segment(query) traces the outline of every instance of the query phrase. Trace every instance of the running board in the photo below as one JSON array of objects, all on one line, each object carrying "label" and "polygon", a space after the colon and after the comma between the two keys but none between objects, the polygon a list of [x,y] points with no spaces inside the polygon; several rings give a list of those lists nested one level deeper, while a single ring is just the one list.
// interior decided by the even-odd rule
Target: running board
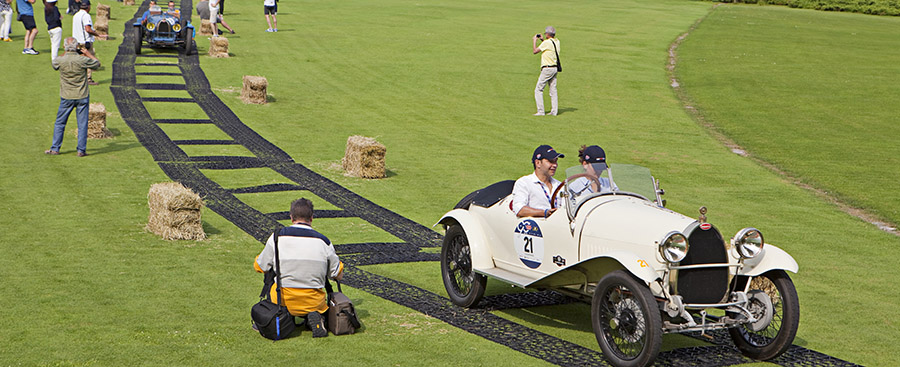
[{"label": "running board", "polygon": [[494,268],[484,269],[474,269],[475,272],[510,284],[518,287],[525,288],[530,284],[534,282],[534,279],[506,270],[495,267]]}]

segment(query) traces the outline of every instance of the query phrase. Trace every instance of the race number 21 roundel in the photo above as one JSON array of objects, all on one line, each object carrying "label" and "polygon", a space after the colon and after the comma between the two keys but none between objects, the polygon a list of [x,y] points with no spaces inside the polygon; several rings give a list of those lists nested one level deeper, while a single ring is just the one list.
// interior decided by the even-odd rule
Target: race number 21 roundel
[{"label": "race number 21 roundel", "polygon": [[514,232],[513,244],[521,261],[528,267],[533,269],[540,266],[544,255],[544,242],[541,231],[537,223],[529,218],[520,222],[517,226]]}]

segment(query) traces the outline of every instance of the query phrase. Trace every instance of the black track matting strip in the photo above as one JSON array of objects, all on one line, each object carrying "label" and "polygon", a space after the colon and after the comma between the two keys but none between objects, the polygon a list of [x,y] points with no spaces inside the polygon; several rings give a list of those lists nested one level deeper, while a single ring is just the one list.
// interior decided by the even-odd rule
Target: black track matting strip
[{"label": "black track matting strip", "polygon": [[179,56],[175,54],[142,54],[140,55],[134,55],[137,57],[160,58],[178,58]]},{"label": "black track matting strip", "polygon": [[[441,236],[430,229],[377,205],[297,163],[281,149],[266,140],[244,124],[211,90],[208,81],[199,66],[198,56],[144,55],[140,57],[178,57],[179,64],[135,63],[132,32],[126,32],[113,64],[113,79],[111,87],[120,114],[166,175],[186,185],[201,195],[209,208],[261,242],[266,240],[274,229],[281,227],[278,221],[237,199],[234,195],[240,193],[285,191],[301,188],[309,191],[345,212],[375,225],[398,238],[402,243],[375,243],[335,245],[346,265],[345,284],[431,316],[467,331],[547,362],[565,366],[606,365],[601,353],[543,333],[495,315],[488,311],[514,307],[542,306],[572,302],[554,293],[533,292],[485,297],[482,303],[483,309],[466,309],[455,306],[445,297],[402,282],[373,274],[359,268],[363,265],[424,261],[435,262],[440,255],[433,252],[421,252],[420,248],[438,246]],[[186,85],[176,85],[187,91],[214,124],[255,156],[248,160],[230,158],[202,157],[211,161],[196,162],[197,157],[188,157],[157,125],[161,121],[151,119],[137,92],[134,65],[165,66],[179,66]],[[715,339],[723,343],[710,346],[682,348],[659,354],[657,366],[723,366],[754,361],[741,356],[720,331]],[[227,190],[204,175],[200,169],[239,169],[256,167],[271,168],[296,184],[275,184]],[[772,362],[787,366],[854,366],[854,364],[797,346],[792,346],[788,352]],[[127,29],[148,6],[145,1],[126,25]],[[192,0],[181,0],[181,8],[193,9]],[[169,123],[189,123],[184,120],[171,119]],[[190,11],[183,15],[190,20]],[[170,88],[164,84],[159,84],[160,88]]]},{"label": "black track matting strip", "polygon": [[134,89],[155,90],[186,90],[186,86],[184,84],[164,83],[140,83],[135,85]]},{"label": "black track matting strip", "polygon": [[307,190],[303,187],[295,184],[289,184],[282,183],[278,184],[269,184],[250,187],[230,189],[228,191],[234,194],[251,193],[266,193],[271,192],[292,191]]},{"label": "black track matting strip", "polygon": [[137,66],[175,66],[175,67],[179,66],[178,64],[174,63],[135,63],[132,65]]},{"label": "black track matting strip", "polygon": [[[314,210],[314,218],[350,218],[355,216],[343,210]],[[290,214],[287,210],[278,212],[267,213],[267,215],[276,220],[290,220]]]},{"label": "black track matting strip", "polygon": [[179,72],[136,72],[135,75],[152,76],[181,76],[183,75]]},{"label": "black track matting strip", "polygon": [[195,102],[193,98],[169,97],[141,97],[142,102],[157,102],[180,103],[193,103]]},{"label": "black track matting strip", "polygon": [[178,145],[234,145],[238,143],[233,140],[174,140],[173,142]]},{"label": "black track matting strip", "polygon": [[153,119],[152,122],[159,124],[210,124],[213,122],[208,119]]}]

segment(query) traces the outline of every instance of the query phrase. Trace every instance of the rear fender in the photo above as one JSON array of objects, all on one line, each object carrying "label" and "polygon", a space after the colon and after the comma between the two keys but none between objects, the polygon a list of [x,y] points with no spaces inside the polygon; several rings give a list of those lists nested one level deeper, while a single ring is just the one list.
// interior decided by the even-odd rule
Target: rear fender
[{"label": "rear fender", "polygon": [[446,214],[439,220],[437,224],[441,224],[447,227],[457,224],[461,226],[465,232],[470,247],[472,263],[475,269],[489,269],[494,267],[492,253],[488,245],[484,234],[484,230],[479,220],[472,215],[468,210],[460,209],[454,209]]},{"label": "rear fender", "polygon": [[739,271],[738,275],[751,276],[757,276],[762,274],[771,270],[784,270],[797,273],[800,267],[793,257],[783,250],[773,245],[766,243],[761,254],[754,258],[750,259],[744,261],[744,267]]}]

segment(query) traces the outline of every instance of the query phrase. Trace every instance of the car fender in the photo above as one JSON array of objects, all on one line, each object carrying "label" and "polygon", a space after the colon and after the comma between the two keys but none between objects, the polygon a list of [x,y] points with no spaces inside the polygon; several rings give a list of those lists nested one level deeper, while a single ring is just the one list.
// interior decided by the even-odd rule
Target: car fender
[{"label": "car fender", "polygon": [[752,259],[748,259],[744,261],[744,267],[739,271],[738,275],[751,276],[757,276],[762,274],[771,270],[786,270],[795,273],[799,272],[799,266],[793,257],[783,250],[771,244],[766,243],[760,255]]},{"label": "car fender", "polygon": [[640,279],[645,283],[649,285],[659,279],[661,279],[659,275],[651,265],[651,261],[655,261],[655,259],[644,259],[631,252],[623,251],[613,251],[606,254],[599,256],[611,258],[617,261],[625,267],[625,269]]},{"label": "car fender", "polygon": [[474,269],[489,269],[494,267],[492,254],[484,234],[484,228],[478,219],[467,210],[461,209],[454,209],[443,216],[435,225],[440,224],[447,226],[453,225],[455,223],[460,225],[465,231],[470,248],[472,262]]}]

